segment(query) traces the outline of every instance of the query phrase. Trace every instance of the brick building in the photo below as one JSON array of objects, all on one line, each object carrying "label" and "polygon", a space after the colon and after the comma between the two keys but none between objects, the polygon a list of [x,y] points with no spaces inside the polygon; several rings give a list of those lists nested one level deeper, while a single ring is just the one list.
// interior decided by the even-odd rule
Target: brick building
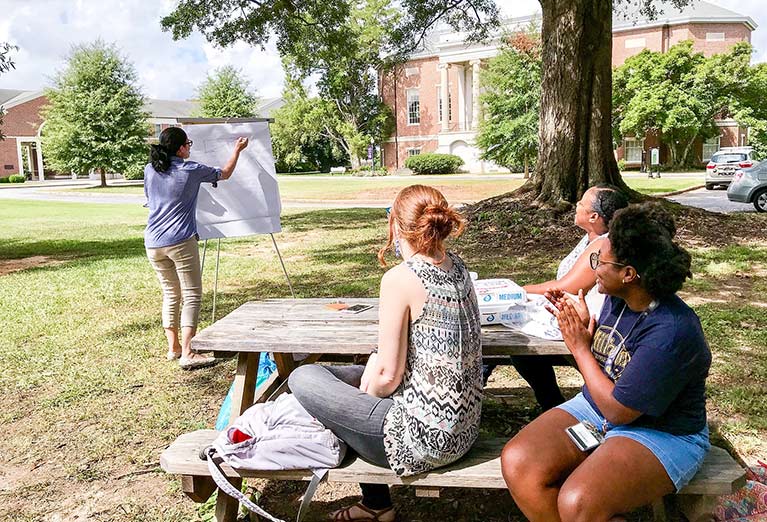
[{"label": "brick building", "polygon": [[[390,169],[402,168],[408,155],[435,152],[456,154],[464,159],[464,169],[475,172],[488,172],[504,170],[491,162],[480,160],[474,140],[481,115],[479,96],[481,89],[479,73],[483,62],[497,55],[501,37],[482,44],[465,44],[463,34],[446,29],[436,31],[428,38],[422,51],[414,55],[409,62],[395,72],[381,77],[379,86],[383,101],[392,108],[396,121],[395,133],[383,144],[383,164]],[[645,49],[664,52],[671,46],[684,40],[693,40],[694,49],[708,56],[726,51],[737,42],[750,40],[751,33],[757,27],[751,18],[699,0],[680,11],[670,7],[656,20],[616,16],[613,21],[612,67],[619,66],[629,57]],[[745,144],[747,140],[747,129],[741,128],[732,119],[716,122],[721,131],[720,137],[696,145],[696,155],[702,162],[707,160],[718,147]],[[639,166],[643,150],[659,146],[657,135],[625,139],[616,152],[618,158],[626,159],[628,166]],[[541,21],[538,15],[507,20],[505,26],[506,32],[522,30]],[[661,148],[661,162],[667,157],[667,152]]]},{"label": "brick building", "polygon": [[[39,111],[48,103],[42,91],[29,91],[0,89],[0,104],[6,111],[3,118],[2,131],[6,136],[5,140],[0,142],[0,178],[25,171],[34,181],[52,177],[57,174],[46,169],[41,146],[41,134],[44,130],[44,121]],[[153,137],[157,138],[162,130],[170,126],[177,125],[179,119],[191,117],[200,108],[196,101],[148,99],[144,108],[150,115],[148,122],[153,128]],[[269,98],[260,101],[260,114],[265,117],[284,104],[283,98]],[[40,172],[44,173],[41,179]]]}]

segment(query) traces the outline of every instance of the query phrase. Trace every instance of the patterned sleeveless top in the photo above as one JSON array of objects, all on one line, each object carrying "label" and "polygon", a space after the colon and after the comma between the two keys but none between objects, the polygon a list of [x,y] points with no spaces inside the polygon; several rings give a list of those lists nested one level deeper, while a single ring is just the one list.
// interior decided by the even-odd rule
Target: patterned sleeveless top
[{"label": "patterned sleeveless top", "polygon": [[384,445],[390,467],[400,476],[413,475],[452,463],[467,453],[478,436],[483,391],[481,367],[482,363],[480,319],[476,296],[467,268],[457,254],[447,253],[454,266],[447,272],[422,260],[413,258],[407,261],[407,265],[419,278],[428,293],[421,317],[410,323],[406,364],[402,383],[392,396],[395,404],[389,409],[384,422]]}]

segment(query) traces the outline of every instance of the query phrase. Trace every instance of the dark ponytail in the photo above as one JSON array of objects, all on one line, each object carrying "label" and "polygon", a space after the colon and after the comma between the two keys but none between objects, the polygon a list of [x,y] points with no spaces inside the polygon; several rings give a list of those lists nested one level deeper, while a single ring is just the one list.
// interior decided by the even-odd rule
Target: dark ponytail
[{"label": "dark ponytail", "polygon": [[175,127],[167,127],[160,135],[158,145],[151,145],[150,150],[150,161],[154,169],[158,172],[166,172],[170,166],[171,157],[177,155],[178,151],[187,141],[187,135],[181,128]]}]

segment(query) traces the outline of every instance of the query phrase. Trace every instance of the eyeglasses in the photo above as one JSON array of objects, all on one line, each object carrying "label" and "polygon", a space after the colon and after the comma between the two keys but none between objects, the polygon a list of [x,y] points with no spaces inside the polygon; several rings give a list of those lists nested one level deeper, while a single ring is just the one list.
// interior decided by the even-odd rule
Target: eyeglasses
[{"label": "eyeglasses", "polygon": [[628,265],[620,263],[608,261],[601,260],[599,257],[600,253],[598,250],[597,252],[593,252],[590,256],[590,265],[592,270],[596,270],[600,265],[605,264],[609,264],[617,266],[624,267],[628,266]]},{"label": "eyeglasses", "polygon": [[193,144],[193,140],[188,140],[185,142],[185,146],[186,145],[190,148],[191,148]]}]

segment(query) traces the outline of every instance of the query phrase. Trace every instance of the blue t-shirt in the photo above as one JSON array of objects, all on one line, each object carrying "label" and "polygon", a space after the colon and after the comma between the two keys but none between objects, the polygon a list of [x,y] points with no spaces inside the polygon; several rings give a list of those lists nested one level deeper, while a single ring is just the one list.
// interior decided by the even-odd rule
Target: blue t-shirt
[{"label": "blue t-shirt", "polygon": [[218,181],[222,170],[172,156],[170,168],[165,172],[157,172],[149,163],[144,169],[144,190],[148,201],[149,215],[145,235],[145,247],[150,248],[166,247],[185,241],[197,233],[195,214],[200,184],[204,182],[212,183]]},{"label": "blue t-shirt", "polygon": [[[613,397],[624,406],[640,411],[642,415],[631,424],[651,428],[677,435],[696,433],[706,426],[705,382],[711,363],[711,355],[698,316],[676,295],[661,300],[653,311],[637,313],[628,308],[622,299],[610,296],[605,302],[592,345],[592,352],[605,373],[615,382]],[[583,390],[584,396],[595,409],[599,411],[585,384]],[[621,309],[624,313],[616,326]]]}]

